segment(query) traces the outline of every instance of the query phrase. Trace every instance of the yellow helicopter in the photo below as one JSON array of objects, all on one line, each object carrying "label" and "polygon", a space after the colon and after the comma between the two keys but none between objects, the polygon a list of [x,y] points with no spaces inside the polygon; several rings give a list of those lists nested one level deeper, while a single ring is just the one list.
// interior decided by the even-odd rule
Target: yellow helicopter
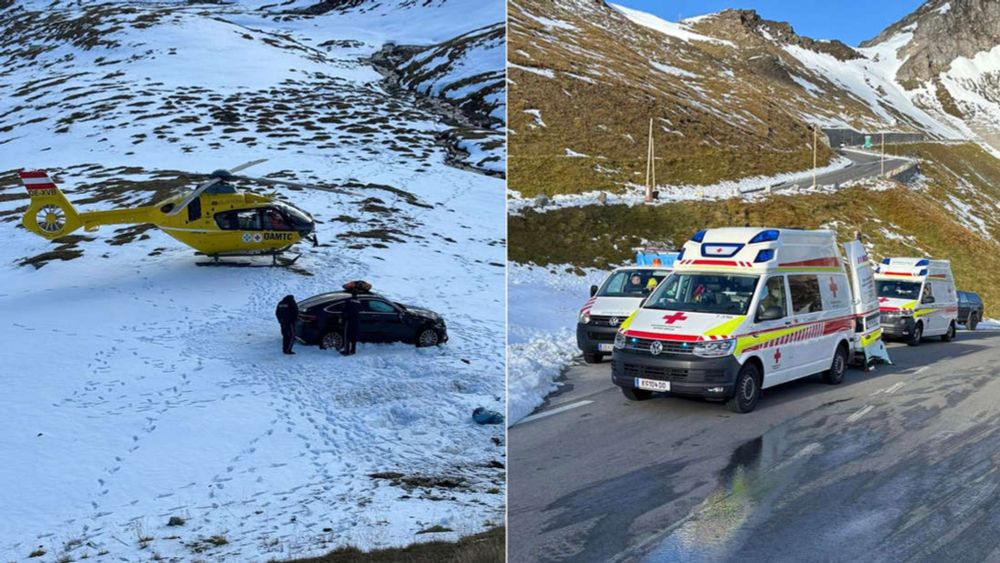
[{"label": "yellow helicopter", "polygon": [[[90,233],[105,225],[151,224],[200,253],[210,257],[217,263],[220,257],[270,255],[276,265],[277,257],[302,240],[309,240],[316,246],[315,221],[310,214],[274,197],[236,189],[232,184],[236,173],[265,161],[255,160],[229,170],[217,170],[210,175],[210,180],[200,184],[191,192],[174,196],[154,205],[101,211],[78,212],[45,171],[20,171],[19,175],[30,196],[30,204],[21,222],[30,231],[50,240],[65,236],[82,227]],[[246,178],[261,183],[313,188],[294,182],[255,178]],[[334,188],[322,188],[329,191],[342,191]]]}]

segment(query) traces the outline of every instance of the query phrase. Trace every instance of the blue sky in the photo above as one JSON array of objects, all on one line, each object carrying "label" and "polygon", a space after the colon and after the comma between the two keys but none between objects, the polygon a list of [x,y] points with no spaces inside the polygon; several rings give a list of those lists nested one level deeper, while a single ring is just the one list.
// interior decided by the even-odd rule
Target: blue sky
[{"label": "blue sky", "polygon": [[875,36],[888,26],[916,9],[925,0],[696,0],[608,0],[622,5],[654,14],[664,19],[676,21],[679,15],[683,18],[715,12],[728,8],[754,9],[766,19],[789,22],[799,34],[816,39],[838,39],[852,46]]}]

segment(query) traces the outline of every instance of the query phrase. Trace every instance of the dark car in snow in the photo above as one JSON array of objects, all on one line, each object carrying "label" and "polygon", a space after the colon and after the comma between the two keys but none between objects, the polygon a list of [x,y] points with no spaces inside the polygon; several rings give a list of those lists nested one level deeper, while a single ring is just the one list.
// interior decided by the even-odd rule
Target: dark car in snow
[{"label": "dark car in snow", "polygon": [[958,313],[957,322],[965,325],[968,330],[975,330],[978,323],[982,320],[984,310],[983,303],[979,295],[973,292],[962,291],[958,291]]},{"label": "dark car in snow", "polygon": [[[358,296],[361,303],[359,342],[404,342],[420,347],[440,345],[448,341],[448,336],[444,319],[438,314],[427,309],[395,302],[376,293],[363,293]],[[305,344],[318,345],[324,349],[341,350],[344,342],[344,328],[343,313],[344,304],[351,296],[345,292],[330,292],[311,297],[298,303],[299,313],[295,328],[296,339]]]}]

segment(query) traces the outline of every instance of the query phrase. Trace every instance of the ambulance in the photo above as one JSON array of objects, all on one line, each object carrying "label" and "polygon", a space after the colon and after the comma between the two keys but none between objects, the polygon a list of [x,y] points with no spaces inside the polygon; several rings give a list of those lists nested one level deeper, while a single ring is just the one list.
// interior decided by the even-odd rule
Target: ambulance
[{"label": "ambulance", "polygon": [[686,243],[674,264],[674,271],[621,326],[615,338],[611,378],[629,400],[645,400],[657,391],[724,401],[733,412],[746,413],[755,409],[763,389],[821,372],[826,383],[839,384],[851,359],[883,355],[877,297],[874,290],[873,268],[860,242],[846,243],[842,255],[833,232],[762,228],[725,228],[699,231]]},{"label": "ambulance", "polygon": [[875,275],[881,315],[881,323],[886,337],[904,339],[911,346],[919,345],[923,337],[940,336],[945,343],[955,338],[958,312],[957,292],[949,261],[923,258],[884,258]]},{"label": "ambulance", "polygon": [[649,296],[661,280],[668,276],[677,254],[653,249],[637,249],[635,264],[615,269],[599,286],[595,285],[590,287],[590,298],[579,311],[577,329],[577,342],[586,363],[600,363],[605,356],[613,353],[613,344],[619,325],[635,311],[645,298]]}]

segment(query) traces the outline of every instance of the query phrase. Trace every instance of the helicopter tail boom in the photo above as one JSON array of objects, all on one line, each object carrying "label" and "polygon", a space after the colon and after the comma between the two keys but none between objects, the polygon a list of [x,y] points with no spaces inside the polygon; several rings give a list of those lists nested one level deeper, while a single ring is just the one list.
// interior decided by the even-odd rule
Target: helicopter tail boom
[{"label": "helicopter tail boom", "polygon": [[51,179],[45,171],[20,171],[19,175],[30,196],[30,204],[22,219],[22,224],[31,232],[50,240],[67,235],[83,226],[83,222],[74,207]]}]

